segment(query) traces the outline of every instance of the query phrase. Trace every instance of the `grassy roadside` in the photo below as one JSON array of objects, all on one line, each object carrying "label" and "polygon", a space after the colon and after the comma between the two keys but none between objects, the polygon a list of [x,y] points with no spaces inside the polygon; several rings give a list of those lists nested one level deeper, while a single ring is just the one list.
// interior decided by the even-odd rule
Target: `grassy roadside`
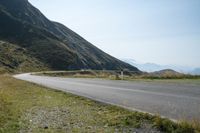
[{"label": "grassy roadside", "polygon": [[50,89],[26,82],[15,79],[7,75],[2,75],[4,76],[0,76],[0,133],[31,132],[37,133],[40,132],[108,132],[159,132],[164,132],[191,133],[200,132],[200,128],[198,124],[189,124],[185,122],[175,123],[169,120],[160,118],[160,117],[142,113],[129,111],[118,107],[104,104],[100,103],[84,98],[67,93],[62,92],[55,90]]},{"label": "grassy roadside", "polygon": [[[90,70],[86,71],[56,71],[58,72],[50,71],[36,73],[36,75],[45,76],[60,77],[77,78],[98,78],[102,79],[117,80],[121,80],[119,73],[118,73],[111,71],[97,71]],[[176,78],[178,77],[164,78],[160,78],[146,77],[142,77],[142,75],[138,76],[137,76],[138,74],[137,73],[135,77],[134,75],[136,74],[131,74],[129,75],[125,74],[123,78],[123,80],[130,81],[142,82],[146,82],[169,83],[178,83],[183,84],[181,83],[190,84],[195,84],[199,85],[200,83],[200,76],[195,76],[189,75],[186,77],[182,77]]]},{"label": "grassy roadside", "polygon": [[[87,78],[100,78],[117,79],[121,79],[121,71],[107,70],[75,70],[73,71],[45,71],[37,73],[38,75],[55,76],[63,77],[67,77],[80,78],[78,77]],[[200,75],[194,75],[178,73],[178,74],[170,72],[158,73],[154,72],[156,73],[137,72],[131,71],[124,71],[123,74],[123,78],[127,80],[137,79],[152,80],[164,80],[177,79],[175,80],[182,79],[200,79]]]}]

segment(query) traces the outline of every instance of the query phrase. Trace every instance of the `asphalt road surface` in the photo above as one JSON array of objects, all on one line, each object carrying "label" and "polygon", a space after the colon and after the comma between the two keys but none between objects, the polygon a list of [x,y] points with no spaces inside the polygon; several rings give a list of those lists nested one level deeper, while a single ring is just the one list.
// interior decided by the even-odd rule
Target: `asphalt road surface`
[{"label": "asphalt road surface", "polygon": [[32,82],[55,89],[56,89],[82,96],[90,98],[94,100],[115,105],[121,106],[129,109],[141,111],[160,115],[171,119],[182,120],[200,120],[200,84],[173,83],[156,82],[128,81],[121,81],[98,79],[91,79],[69,78],[49,77],[43,76],[39,76],[27,74],[14,75],[14,77],[20,79]]}]

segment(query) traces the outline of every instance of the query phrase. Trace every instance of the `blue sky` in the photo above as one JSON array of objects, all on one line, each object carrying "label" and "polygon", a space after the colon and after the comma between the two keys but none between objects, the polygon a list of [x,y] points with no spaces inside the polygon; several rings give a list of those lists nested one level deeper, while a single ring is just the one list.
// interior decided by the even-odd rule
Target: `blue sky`
[{"label": "blue sky", "polygon": [[95,45],[106,52],[118,58],[131,58],[143,62],[152,62],[160,64],[171,64],[196,67],[200,67],[200,0],[55,0],[57,1],[49,0],[29,0],[32,4],[41,10],[49,19],[60,22],[76,32]]}]

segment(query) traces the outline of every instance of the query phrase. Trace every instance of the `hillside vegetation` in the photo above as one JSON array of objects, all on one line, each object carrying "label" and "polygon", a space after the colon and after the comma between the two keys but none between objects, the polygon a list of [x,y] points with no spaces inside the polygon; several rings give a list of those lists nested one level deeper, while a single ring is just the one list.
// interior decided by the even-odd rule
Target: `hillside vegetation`
[{"label": "hillside vegetation", "polygon": [[23,72],[35,71],[48,70],[46,65],[39,61],[35,58],[34,58],[29,55],[27,50],[23,48],[13,44],[1,41],[0,42],[0,74],[7,72],[19,72],[23,70]]}]

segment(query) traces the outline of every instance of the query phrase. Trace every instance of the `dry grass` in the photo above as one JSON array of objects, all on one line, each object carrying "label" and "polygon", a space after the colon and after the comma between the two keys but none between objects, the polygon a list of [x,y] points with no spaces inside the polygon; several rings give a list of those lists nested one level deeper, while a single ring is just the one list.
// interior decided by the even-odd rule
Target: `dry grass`
[{"label": "dry grass", "polygon": [[[64,77],[81,78],[103,78],[115,80],[121,80],[121,71],[97,70],[86,70],[80,71],[82,70],[79,70],[75,71],[59,71],[55,72],[53,71],[47,72],[49,71],[38,73],[40,75],[51,76],[60,77]],[[144,73],[140,72],[140,73],[137,72],[125,71],[123,77],[124,80],[161,80],[178,80],[189,79],[196,80],[200,79],[200,76],[196,75],[183,74],[177,73],[179,74],[167,73],[158,74],[150,73]]]}]

